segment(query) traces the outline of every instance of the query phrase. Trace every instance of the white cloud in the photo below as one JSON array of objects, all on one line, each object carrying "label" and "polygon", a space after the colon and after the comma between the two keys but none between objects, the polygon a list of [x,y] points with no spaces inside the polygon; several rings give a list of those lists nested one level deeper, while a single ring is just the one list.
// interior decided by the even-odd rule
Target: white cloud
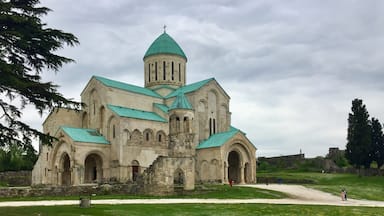
[{"label": "white cloud", "polygon": [[[99,75],[143,86],[143,67],[142,58],[146,50],[156,37],[162,33],[162,25],[167,24],[167,31],[179,44],[184,50],[188,58],[187,73],[189,82],[215,77],[231,97],[232,124],[243,130],[258,149],[258,156],[269,156],[299,153],[300,149],[308,156],[325,155],[330,147],[344,148],[346,140],[347,117],[353,99],[358,97],[364,100],[370,114],[384,121],[384,105],[381,101],[383,97],[384,65],[383,59],[384,29],[383,1],[304,1],[300,0],[292,1],[156,1],[151,3],[133,0],[105,1],[76,1],[72,0],[54,1],[43,0],[41,4],[54,10],[45,19],[49,26],[73,33],[80,38],[81,45],[74,48],[66,48],[59,53],[77,60],[76,64],[67,65],[56,75],[45,73],[45,80],[52,80],[61,86],[60,90],[65,96],[80,99],[79,94],[92,75]],[[34,125],[42,119],[30,120]]]}]

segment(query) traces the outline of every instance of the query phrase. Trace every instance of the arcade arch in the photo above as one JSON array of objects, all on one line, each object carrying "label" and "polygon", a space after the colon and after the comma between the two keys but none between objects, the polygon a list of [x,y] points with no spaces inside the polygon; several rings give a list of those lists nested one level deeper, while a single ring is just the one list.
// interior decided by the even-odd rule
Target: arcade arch
[{"label": "arcade arch", "polygon": [[102,167],[103,163],[102,159],[98,154],[94,153],[92,153],[87,156],[84,162],[84,183],[90,183],[101,182],[102,178],[103,178]]}]

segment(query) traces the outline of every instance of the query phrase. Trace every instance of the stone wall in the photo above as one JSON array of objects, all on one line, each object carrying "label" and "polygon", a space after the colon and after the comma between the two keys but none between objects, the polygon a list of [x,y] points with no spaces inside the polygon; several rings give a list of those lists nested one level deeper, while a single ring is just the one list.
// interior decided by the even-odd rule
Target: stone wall
[{"label": "stone wall", "polygon": [[18,187],[0,188],[0,197],[29,197],[52,196],[78,196],[80,197],[96,195],[117,194],[133,194],[131,195],[139,194],[137,188],[137,184],[119,184],[113,185],[106,184],[102,185],[94,185],[72,186],[64,187],[66,186],[56,187]]},{"label": "stone wall", "polygon": [[17,186],[27,186],[31,185],[31,179],[32,177],[31,172],[33,171],[8,171],[6,172],[0,172],[0,182],[3,184],[5,184],[12,187]]},{"label": "stone wall", "polygon": [[161,195],[174,194],[176,188],[182,191],[194,190],[195,184],[194,174],[195,160],[191,157],[169,157],[159,156],[149,168],[145,170],[143,174],[139,178],[137,184],[137,190],[145,194],[156,195]]}]

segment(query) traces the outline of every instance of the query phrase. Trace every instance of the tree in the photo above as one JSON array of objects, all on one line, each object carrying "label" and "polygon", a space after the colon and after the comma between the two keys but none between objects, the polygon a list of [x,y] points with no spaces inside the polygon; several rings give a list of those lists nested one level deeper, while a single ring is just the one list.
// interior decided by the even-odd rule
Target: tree
[{"label": "tree", "polygon": [[57,91],[58,86],[50,82],[42,82],[41,73],[45,70],[51,70],[57,72],[63,64],[73,62],[72,59],[57,55],[54,53],[65,45],[73,46],[79,43],[77,38],[73,35],[56,29],[49,28],[41,21],[40,17],[46,14],[51,10],[45,7],[36,7],[40,0],[0,0],[0,108],[0,147],[8,143],[19,146],[31,146],[31,142],[33,138],[39,138],[44,144],[49,143],[54,139],[51,136],[44,134],[21,121],[22,110],[29,104],[35,107],[41,115],[45,109],[50,111],[55,107],[64,107],[74,109],[78,109],[81,104],[66,98]]},{"label": "tree", "polygon": [[3,146],[5,147],[0,148],[0,172],[3,171],[11,171],[28,170],[32,170],[35,163],[38,157],[36,153],[36,150],[31,146],[29,146],[25,149],[26,146],[8,145]]},{"label": "tree", "polygon": [[372,161],[372,147],[371,130],[368,111],[367,110],[361,99],[354,99],[352,102],[352,113],[349,113],[348,124],[348,130],[346,150],[345,155],[351,165],[354,165],[355,167],[360,169],[361,165],[365,168],[369,168]]},{"label": "tree", "polygon": [[373,160],[376,161],[376,162],[378,166],[378,170],[380,170],[380,168],[384,163],[384,135],[382,130],[382,126],[378,119],[372,118],[371,123],[372,124],[371,129],[372,149]]}]

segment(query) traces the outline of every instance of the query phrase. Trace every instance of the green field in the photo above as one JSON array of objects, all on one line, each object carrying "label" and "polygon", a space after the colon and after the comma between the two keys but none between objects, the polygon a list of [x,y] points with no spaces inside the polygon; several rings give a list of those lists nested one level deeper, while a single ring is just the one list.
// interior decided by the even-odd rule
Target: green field
[{"label": "green field", "polygon": [[313,183],[305,184],[306,186],[310,187],[331,193],[336,195],[340,194],[341,189],[347,189],[349,198],[360,199],[375,200],[384,201],[384,176],[363,176],[359,177],[358,175],[350,174],[341,174],[319,173],[297,172],[274,172],[270,173],[258,172],[258,177],[281,178],[284,184],[284,180],[288,181],[289,179],[302,180],[304,182],[307,180],[313,181]]},{"label": "green field", "polygon": [[[383,215],[384,208],[362,207],[299,205],[245,204],[169,204],[154,205],[135,204],[131,205],[92,205],[92,207],[84,209],[77,206],[22,207],[4,207],[0,208],[1,215],[53,215],[57,216],[66,215],[165,215],[269,215],[353,215]],[[345,174],[312,173],[300,172],[258,172],[258,177],[267,177],[271,179],[282,179],[283,183],[293,179],[298,182],[313,182],[306,186],[333,193],[337,196],[342,188],[347,189],[349,198],[379,200],[384,201],[384,177],[360,177],[356,175]],[[91,199],[114,199],[167,198],[212,198],[227,199],[268,198],[278,199],[288,197],[282,193],[252,188],[240,187],[230,187],[227,185],[199,185],[195,191],[190,192],[177,196],[167,196],[163,197],[153,196],[109,195],[97,195]],[[77,199],[80,197],[23,197],[25,198],[1,199],[2,201],[17,200],[71,199]]]},{"label": "green field", "polygon": [[192,216],[196,215],[203,216],[210,216],[214,215],[229,216],[262,215],[321,215],[328,216],[339,215],[358,216],[363,215],[367,216],[374,215],[379,215],[383,212],[383,208],[355,207],[316,206],[292,205],[281,205],[259,204],[201,204],[174,204],[170,205],[164,204],[162,205],[93,205],[91,208],[83,209],[76,206],[61,206],[39,207],[5,208],[0,208],[2,215],[12,216],[20,215],[45,216],[49,215],[62,216],[95,215],[112,216],[127,215],[132,216],[136,215],[179,216],[185,215]]}]

